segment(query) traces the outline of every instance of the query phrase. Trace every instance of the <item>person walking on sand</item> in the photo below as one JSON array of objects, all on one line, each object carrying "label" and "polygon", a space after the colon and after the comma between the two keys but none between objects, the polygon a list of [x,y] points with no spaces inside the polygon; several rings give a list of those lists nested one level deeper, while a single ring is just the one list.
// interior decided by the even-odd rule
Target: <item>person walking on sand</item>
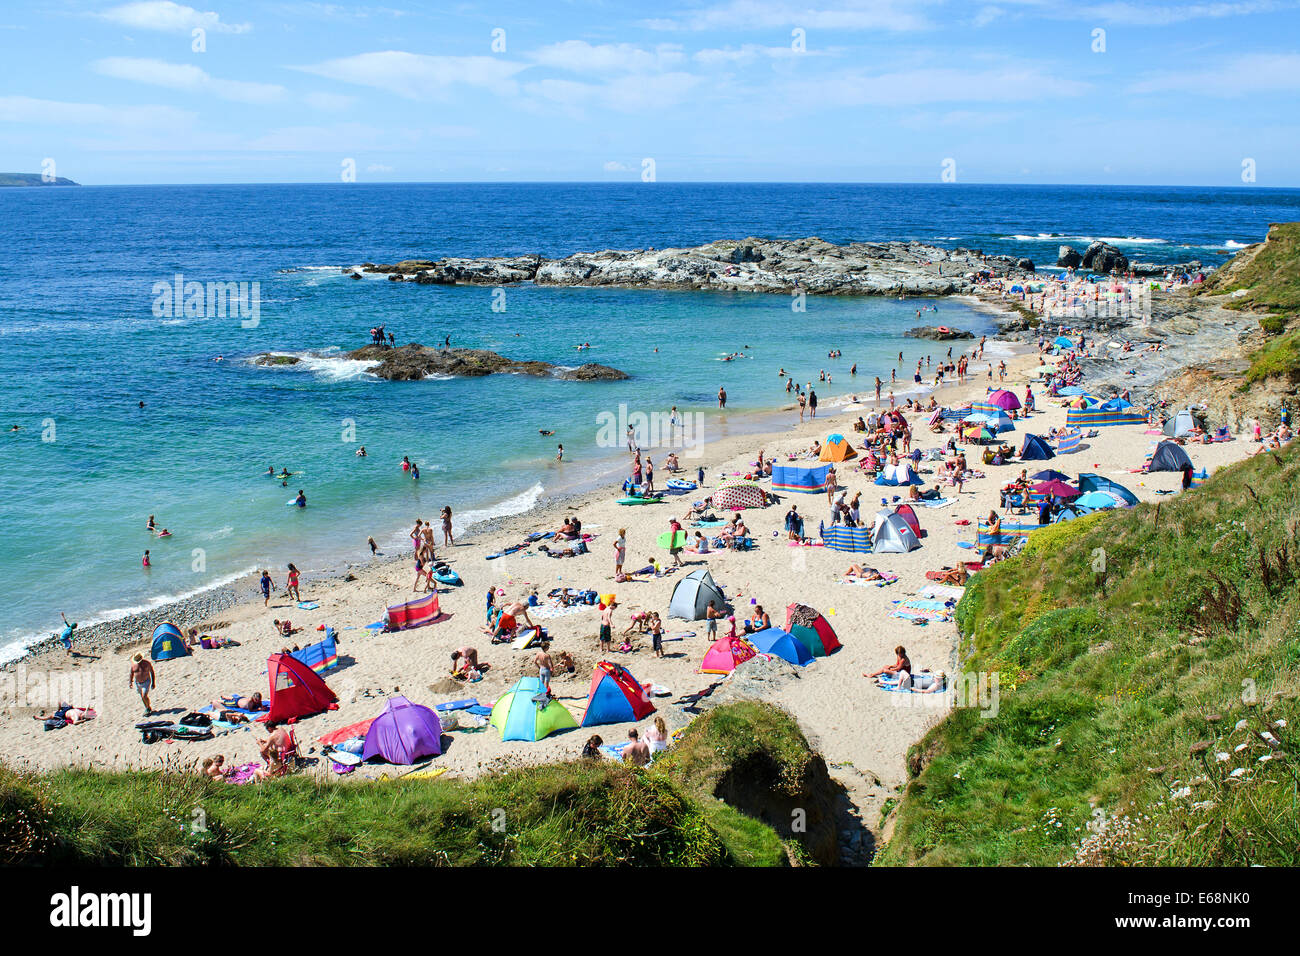
[{"label": "person walking on sand", "polygon": [[146,717],[151,716],[153,711],[149,694],[156,684],[156,673],[150,661],[144,659],[142,653],[136,653],[133,657],[130,669],[128,684],[136,690],[144,704]]},{"label": "person walking on sand", "polygon": [[454,540],[452,530],[452,511],[450,506],[444,506],[441,512],[441,520],[444,539],[444,545],[449,546],[454,545]]},{"label": "person walking on sand", "polygon": [[378,555],[378,548],[373,536],[369,536],[367,542],[373,556]]},{"label": "person walking on sand", "polygon": [[808,403],[810,418],[815,419],[818,401],[815,391],[810,389],[808,397]]},{"label": "person walking on sand", "polygon": [[269,570],[263,569],[259,583],[259,585],[264,597],[264,607],[269,606],[269,598],[272,590],[275,585],[269,574]]},{"label": "person walking on sand", "polygon": [[799,392],[798,397],[799,419],[802,424],[804,420],[806,405],[806,397],[803,392]]},{"label": "person walking on sand", "polygon": [[299,592],[299,577],[300,573],[293,563],[288,564],[287,590],[291,598],[295,601],[299,602],[302,600]]},{"label": "person walking on sand", "polygon": [[710,600],[706,609],[707,628],[706,632],[710,640],[716,640],[717,634],[717,621],[723,616],[720,611],[716,608],[714,600]]},{"label": "person walking on sand", "polygon": [[623,574],[623,566],[626,556],[626,528],[619,528],[618,536],[613,545],[615,554],[615,575],[616,579]]}]

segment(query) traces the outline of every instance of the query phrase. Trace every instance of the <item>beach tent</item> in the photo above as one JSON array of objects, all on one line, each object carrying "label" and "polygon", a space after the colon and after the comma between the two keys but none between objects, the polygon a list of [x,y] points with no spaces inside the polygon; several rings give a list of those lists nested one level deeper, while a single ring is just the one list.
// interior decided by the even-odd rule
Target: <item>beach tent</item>
[{"label": "beach tent", "polygon": [[884,464],[875,480],[874,484],[887,486],[920,485],[925,483],[917,474],[908,461],[903,461],[896,465]]},{"label": "beach tent", "polygon": [[805,666],[814,660],[814,656],[807,646],[788,632],[776,627],[771,627],[747,636],[748,640],[759,652],[778,657],[796,666]]},{"label": "beach tent", "polygon": [[841,434],[836,433],[828,436],[823,444],[819,458],[822,462],[837,462],[849,460],[856,457],[857,453],[847,439]]},{"label": "beach tent", "polygon": [[907,522],[901,515],[880,510],[876,516],[873,532],[873,552],[878,553],[906,553],[921,547],[919,539]]},{"label": "beach tent", "polygon": [[1197,427],[1197,423],[1190,409],[1185,409],[1178,412],[1166,422],[1163,428],[1163,435],[1173,438],[1183,437],[1189,434]]},{"label": "beach tent", "polygon": [[437,592],[433,592],[423,598],[415,599],[387,608],[386,619],[387,630],[400,630],[413,628],[430,623],[441,615]]},{"label": "beach tent", "polygon": [[964,421],[963,428],[969,425],[979,425],[995,433],[1001,433],[1015,430],[1015,424],[1013,419],[1003,411],[992,412],[982,411],[973,413]]},{"label": "beach tent", "polygon": [[1003,389],[999,389],[991,393],[988,397],[987,401],[1005,411],[1015,410],[1021,408],[1021,403],[1019,399],[1013,392]]},{"label": "beach tent", "polygon": [[911,504],[904,503],[899,505],[895,509],[895,514],[903,518],[919,540],[922,535],[922,529],[919,520],[919,518]]},{"label": "beach tent", "polygon": [[153,661],[162,661],[190,655],[190,651],[179,628],[171,622],[164,622],[156,627],[153,632],[150,656]]},{"label": "beach tent", "polygon": [[1122,425],[1143,424],[1147,422],[1147,414],[1145,410],[1136,406],[1130,410],[1107,409],[1101,406],[1091,408],[1067,409],[1066,428],[1093,428]]},{"label": "beach tent", "polygon": [[269,710],[265,718],[258,718],[269,724],[283,723],[337,708],[337,696],[310,667],[288,654],[276,653],[268,657],[267,670],[270,690],[269,697]]},{"label": "beach tent", "polygon": [[1139,500],[1135,494],[1122,485],[1102,476],[1090,473],[1084,473],[1079,476],[1077,484],[1082,492],[1104,491],[1115,496],[1128,506],[1137,505]]},{"label": "beach tent", "polygon": [[844,525],[833,525],[829,528],[822,526],[821,535],[824,546],[833,550],[848,552],[870,553],[872,549],[869,531],[866,527],[851,527]]},{"label": "beach tent", "polygon": [[338,662],[335,632],[333,628],[327,628],[323,639],[317,643],[306,645],[299,650],[291,653],[294,658],[304,663],[317,673],[321,673],[337,666]]},{"label": "beach tent", "polygon": [[700,671],[704,673],[729,674],[740,664],[753,658],[757,653],[753,646],[739,636],[733,638],[729,636],[714,642],[706,652],[700,666]]},{"label": "beach tent", "polygon": [[1074,342],[1066,336],[1058,336],[1053,340],[1053,344],[1061,348],[1071,348],[1074,346]]},{"label": "beach tent", "polygon": [[409,765],[417,763],[422,757],[437,756],[442,753],[441,737],[442,729],[440,718],[435,710],[423,705],[417,705],[400,695],[389,698],[385,710],[371,724],[366,734],[361,756],[364,761],[377,756],[392,764]]},{"label": "beach tent", "polygon": [[1045,460],[1053,458],[1055,454],[1045,440],[1037,435],[1030,434],[1026,437],[1019,455],[1022,460]]},{"label": "beach tent", "polygon": [[1134,407],[1133,403],[1119,396],[1115,396],[1100,403],[1099,407],[1103,409],[1115,411],[1123,411],[1128,409]]},{"label": "beach tent", "polygon": [[654,712],[655,708],[649,699],[649,694],[624,666],[610,662],[599,662],[593,670],[587,703],[581,726],[639,721]]},{"label": "beach tent", "polygon": [[678,582],[671,597],[669,608],[669,618],[679,618],[691,621],[705,619],[707,606],[712,600],[720,613],[726,605],[726,599],[706,567],[691,572]]},{"label": "beach tent", "polygon": [[521,677],[494,705],[488,722],[501,733],[501,740],[538,741],[557,731],[578,726],[573,716],[559,701],[549,697],[543,684],[538,677]]},{"label": "beach tent", "polygon": [[1184,450],[1175,442],[1171,440],[1165,440],[1160,443],[1153,454],[1148,468],[1149,472],[1162,471],[1180,471],[1192,466],[1190,459]]},{"label": "beach tent", "polygon": [[793,603],[788,605],[785,630],[807,647],[815,657],[827,656],[842,647],[834,630],[824,616],[808,605]]},{"label": "beach tent", "polygon": [[777,491],[810,494],[820,493],[826,490],[830,468],[829,464],[823,465],[774,465],[772,471],[772,490]]},{"label": "beach tent", "polygon": [[1068,475],[1054,469],[1046,469],[1031,476],[1031,480],[1036,481],[1050,481],[1055,480],[1064,482],[1070,480]]},{"label": "beach tent", "polygon": [[968,416],[983,413],[994,415],[1002,414],[1004,410],[999,406],[989,401],[977,401],[970,404]]},{"label": "beach tent", "polygon": [[727,510],[736,510],[751,507],[764,507],[767,503],[765,490],[753,482],[741,481],[723,482],[712,495],[712,502],[715,508]]}]

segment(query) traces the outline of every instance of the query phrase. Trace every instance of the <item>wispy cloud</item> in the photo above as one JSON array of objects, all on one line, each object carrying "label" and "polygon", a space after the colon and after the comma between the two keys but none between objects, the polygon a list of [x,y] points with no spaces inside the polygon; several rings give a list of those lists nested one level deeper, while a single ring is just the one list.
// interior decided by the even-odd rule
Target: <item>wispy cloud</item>
[{"label": "wispy cloud", "polygon": [[1247,54],[1208,63],[1191,70],[1154,73],[1132,84],[1128,92],[1135,94],[1176,93],[1225,98],[1275,92],[1300,94],[1300,54],[1285,53],[1281,54]]},{"label": "wispy cloud", "polygon": [[285,88],[279,85],[215,78],[200,68],[191,64],[179,64],[154,59],[123,57],[107,57],[90,64],[92,69],[104,76],[192,93],[207,94],[234,101],[258,104],[272,103],[283,99],[286,92]]},{"label": "wispy cloud", "polygon": [[680,102],[703,81],[702,77],[682,72],[668,72],[652,75],[633,75],[614,78],[602,83],[586,83],[566,80],[548,79],[524,84],[524,92],[527,96],[563,107],[572,116],[580,115],[587,109],[594,108],[626,113],[654,113],[673,106]]},{"label": "wispy cloud", "polygon": [[878,30],[902,32],[928,29],[933,25],[921,11],[922,6],[933,5],[934,0],[846,0],[845,2],[811,5],[781,0],[727,0],[721,3],[677,15],[643,20],[641,26],[659,30],[694,30],[757,31],[778,28],[802,28],[806,30]]},{"label": "wispy cloud", "polygon": [[121,25],[139,29],[178,33],[189,33],[196,27],[212,32],[238,34],[250,31],[253,27],[248,23],[223,23],[216,12],[205,12],[167,0],[140,0],[103,11],[99,17]]},{"label": "wispy cloud", "polygon": [[379,51],[330,60],[317,64],[291,68],[338,81],[379,89],[410,99],[446,100],[456,86],[481,87],[504,97],[517,93],[515,75],[527,68],[526,64],[491,56],[447,56],[416,54],[400,51]]},{"label": "wispy cloud", "polygon": [[884,107],[942,103],[981,103],[1030,102],[1083,95],[1091,88],[1087,83],[1054,75],[1041,66],[1007,64],[980,69],[952,68],[920,68],[875,74],[854,70],[813,78],[792,78],[773,94],[773,101],[788,107],[800,107],[813,110],[835,107],[874,105]]},{"label": "wispy cloud", "polygon": [[578,73],[606,74],[659,72],[679,66],[687,57],[681,47],[674,44],[660,44],[646,50],[631,43],[593,44],[580,40],[568,40],[544,46],[527,55],[537,64]]},{"label": "wispy cloud", "polygon": [[110,106],[101,104],[57,101],[19,96],[0,96],[0,122],[28,123],[39,126],[74,126],[84,125],[137,130],[148,129],[169,129],[173,132],[180,128],[188,128],[196,118],[196,113],[159,105]]}]

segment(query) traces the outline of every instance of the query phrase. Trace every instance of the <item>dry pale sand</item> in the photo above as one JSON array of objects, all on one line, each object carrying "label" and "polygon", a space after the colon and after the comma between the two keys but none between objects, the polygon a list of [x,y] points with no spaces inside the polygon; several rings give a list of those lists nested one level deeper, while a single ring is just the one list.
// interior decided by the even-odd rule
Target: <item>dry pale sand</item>
[{"label": "dry pale sand", "polygon": [[[467,586],[441,593],[442,621],[406,633],[376,634],[362,628],[381,617],[385,606],[413,596],[410,558],[362,569],[354,579],[306,583],[302,598],[320,603],[318,611],[298,611],[286,597],[239,606],[208,623],[214,632],[242,645],[160,663],[153,705],[174,718],[224,692],[267,691],[266,656],[284,645],[270,622],[287,616],[304,629],[291,640],[308,644],[320,623],[336,627],[343,666],[326,676],[341,701],[338,710],[303,720],[296,728],[304,747],[328,731],[377,715],[393,692],[427,704],[472,696],[490,706],[519,675],[535,675],[531,651],[491,646],[481,630],[487,585],[502,586],[512,598],[562,585],[618,593],[618,631],[642,608],[665,612],[680,573],[614,586],[613,544],[620,526],[628,530],[628,569],[669,558],[654,545],[671,515],[682,516],[695,492],[659,506],[619,507],[617,488],[605,488],[565,505],[545,505],[506,521],[500,529],[438,552],[453,562]],[[756,599],[781,626],[789,602],[806,602],[826,614],[845,646],[772,692],[771,700],[789,709],[861,806],[877,802],[905,781],[905,750],[944,714],[951,702],[940,695],[899,695],[880,691],[862,674],[893,661],[893,646],[904,643],[916,667],[953,671],[956,625],[944,622],[923,627],[888,616],[892,603],[915,595],[925,584],[924,571],[973,557],[956,544],[973,536],[957,519],[976,520],[998,505],[998,489],[1023,466],[992,467],[949,507],[917,509],[926,534],[920,549],[909,554],[851,555],[817,547],[789,548],[781,525],[789,501],[744,515],[759,544],[753,552],[709,554],[707,564],[742,618]],[[206,742],[143,744],[133,726],[144,710],[127,681],[129,657],[144,643],[70,665],[61,652],[29,658],[9,674],[24,680],[30,694],[75,669],[88,692],[98,691],[100,717],[83,725],[46,733],[24,707],[0,713],[0,755],[11,764],[35,766],[155,767],[169,754],[193,760],[221,752],[233,764],[256,760],[259,729],[228,732]],[[691,719],[676,698],[700,691],[721,678],[696,671],[707,644],[702,623],[667,621],[666,658],[655,660],[644,637],[632,653],[611,655],[641,680],[670,687],[675,695],[659,705],[672,728]],[[725,474],[746,471],[760,448],[779,459],[848,424],[866,409],[825,405],[815,423],[792,424],[777,434],[732,437],[707,446],[700,457],[682,459],[690,474],[702,462],[708,472],[705,493]],[[537,742],[501,742],[495,728],[444,735],[445,752],[433,764],[464,776],[513,764],[575,757],[591,731],[578,729]],[[1106,428],[1077,453],[1049,462],[1070,474],[1088,470],[1119,479],[1146,501],[1179,484],[1178,474],[1132,475],[1157,438],[1134,426]],[[567,649],[578,663],[578,672],[554,679],[554,692],[580,718],[597,650],[598,611],[594,608],[548,620],[553,652]],[[555,529],[569,512],[582,516],[584,530],[596,533],[587,555],[554,560],[535,553],[485,562],[484,557],[536,530]],[[492,668],[481,682],[463,687],[449,680],[449,653],[461,644],[475,645]],[[1242,441],[1187,448],[1195,465],[1213,470],[1259,447]],[[849,563],[864,560],[901,578],[888,588],[849,586],[840,580]],[[899,489],[882,488],[840,465],[840,485],[863,495],[864,517]],[[1041,410],[1007,439],[1018,445],[1026,431],[1040,433],[1064,423],[1064,408],[1040,398]],[[1020,393],[1039,357],[998,349],[1011,366],[1005,385]],[[983,365],[973,363],[973,383],[943,388],[939,400],[948,405],[986,393]],[[793,496],[813,533],[827,512],[825,496]],[[630,724],[598,727],[606,742],[624,741]],[[924,448],[940,443],[913,413],[918,443]],[[366,766],[351,777],[399,772],[400,768]],[[926,342],[922,347],[938,355],[946,346]]]}]

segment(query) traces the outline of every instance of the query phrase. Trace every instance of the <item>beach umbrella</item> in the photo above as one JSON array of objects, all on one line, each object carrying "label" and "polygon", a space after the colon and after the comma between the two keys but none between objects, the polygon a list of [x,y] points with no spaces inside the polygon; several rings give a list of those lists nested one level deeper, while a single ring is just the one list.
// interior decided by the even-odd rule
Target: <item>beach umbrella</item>
[{"label": "beach umbrella", "polygon": [[1114,509],[1122,503],[1115,497],[1103,491],[1093,491],[1082,495],[1072,503],[1076,508],[1087,508],[1093,510]]},{"label": "beach umbrella", "polygon": [[1074,344],[1072,340],[1064,336],[1057,336],[1054,340],[1054,345],[1064,348],[1072,348]]},{"label": "beach umbrella", "polygon": [[1054,481],[1065,482],[1069,481],[1069,476],[1054,469],[1046,469],[1031,476],[1032,480],[1045,482]]},{"label": "beach umbrella", "polygon": [[1014,393],[1004,389],[999,389],[990,394],[987,401],[1006,411],[1018,409],[1022,406],[1018,397]]},{"label": "beach umbrella", "polygon": [[748,640],[760,652],[781,658],[789,663],[799,666],[805,666],[813,660],[814,656],[808,647],[790,633],[779,628],[771,627],[749,635]]},{"label": "beach umbrella", "polygon": [[1063,498],[1073,498],[1080,495],[1080,490],[1059,480],[1053,480],[1040,483],[1032,486],[1034,492],[1048,496],[1057,496]]}]

